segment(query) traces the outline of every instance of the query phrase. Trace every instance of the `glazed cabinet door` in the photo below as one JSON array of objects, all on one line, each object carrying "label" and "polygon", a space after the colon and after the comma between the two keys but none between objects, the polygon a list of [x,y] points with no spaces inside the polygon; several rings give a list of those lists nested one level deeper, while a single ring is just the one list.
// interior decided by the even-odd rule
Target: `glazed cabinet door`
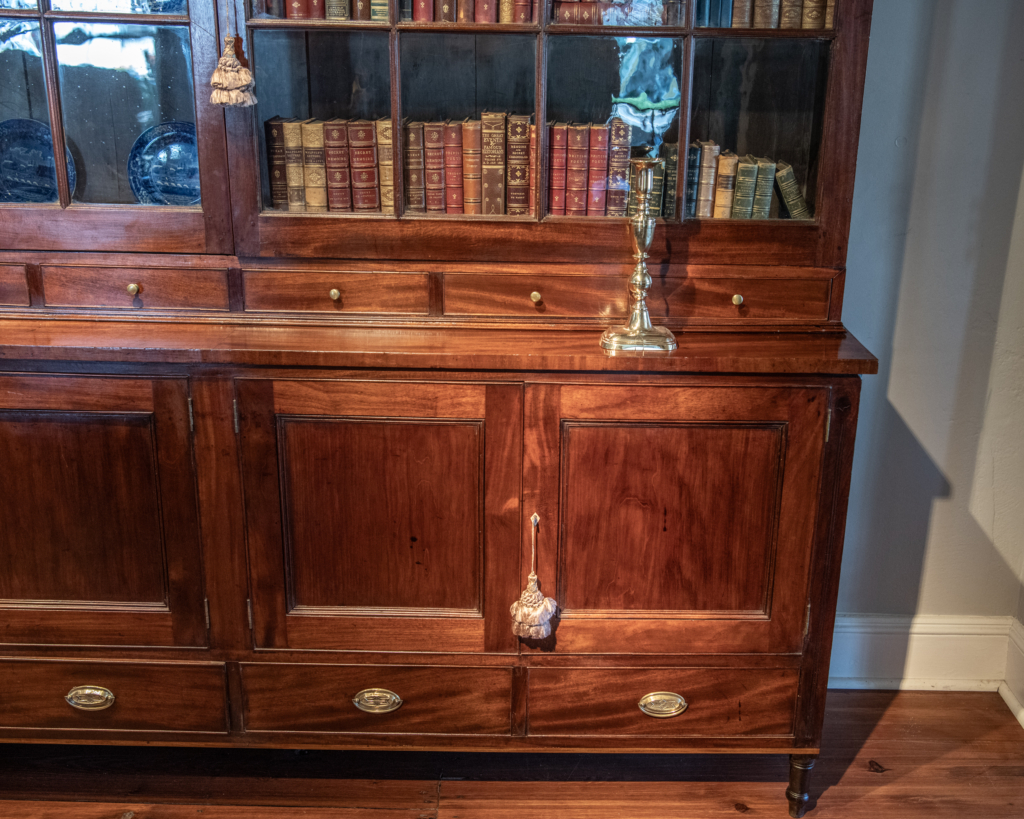
[{"label": "glazed cabinet door", "polygon": [[188,382],[182,379],[0,375],[0,642],[10,644],[53,644],[203,646],[207,641],[197,507],[190,434]]},{"label": "glazed cabinet door", "polygon": [[358,380],[284,381],[241,379],[237,381],[255,642],[258,648],[463,652],[514,652],[507,608],[517,596],[521,454],[522,387],[517,385]]},{"label": "glazed cabinet door", "polygon": [[524,497],[523,516],[539,513],[538,550],[542,590],[560,603],[560,620],[543,648],[561,653],[698,653],[798,652],[801,645],[829,396],[828,387],[710,386],[706,382],[688,386],[576,385],[532,385],[527,392]]}]

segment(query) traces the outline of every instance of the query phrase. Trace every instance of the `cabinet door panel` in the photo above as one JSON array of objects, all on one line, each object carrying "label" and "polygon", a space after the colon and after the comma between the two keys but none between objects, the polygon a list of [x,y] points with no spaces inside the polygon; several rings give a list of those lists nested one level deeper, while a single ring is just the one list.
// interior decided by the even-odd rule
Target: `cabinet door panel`
[{"label": "cabinet door panel", "polygon": [[185,381],[0,375],[0,640],[15,643],[68,643],[186,645],[206,644],[196,505],[188,428],[187,385]]},{"label": "cabinet door panel", "polygon": [[516,597],[521,435],[521,388],[516,386],[354,381],[268,381],[249,379],[237,381],[257,646],[356,650],[509,651],[516,647],[510,631],[493,625]]},{"label": "cabinet door panel", "polygon": [[540,513],[539,560],[542,587],[562,605],[555,633],[543,646],[524,645],[525,649],[577,653],[793,652],[799,650],[814,526],[828,396],[828,388],[602,386],[536,385],[528,390],[524,514]]}]

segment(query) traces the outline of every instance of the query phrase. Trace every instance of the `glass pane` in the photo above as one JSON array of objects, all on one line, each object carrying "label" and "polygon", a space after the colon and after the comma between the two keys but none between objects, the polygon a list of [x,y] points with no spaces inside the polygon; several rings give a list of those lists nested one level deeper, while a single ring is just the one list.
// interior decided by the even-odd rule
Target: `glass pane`
[{"label": "glass pane", "polygon": [[[57,200],[57,192],[52,141],[41,54],[40,29],[38,22],[0,19],[0,202],[53,202]],[[74,184],[74,167],[69,158],[68,171],[70,181]]]},{"label": "glass pane", "polygon": [[833,27],[835,0],[783,0],[775,2],[754,2],[750,0],[695,0],[695,25],[699,27],[720,28],[792,29],[829,29]]},{"label": "glass pane", "polygon": [[52,9],[63,11],[119,13],[180,15],[186,15],[188,11],[187,0],[51,0],[50,5]]},{"label": "glass pane", "polygon": [[306,31],[261,29],[254,31],[254,59],[259,121],[265,124],[260,134],[263,161],[263,207],[300,212],[394,212],[393,158],[388,33],[383,31]]},{"label": "glass pane", "polygon": [[784,218],[813,219],[829,55],[829,41],[784,39],[702,39],[695,41],[691,141],[686,158],[687,184],[684,210],[688,218]]},{"label": "glass pane", "polygon": [[38,8],[36,0],[0,0],[0,9],[34,9]]},{"label": "glass pane", "polygon": [[631,2],[578,2],[578,0],[553,0],[552,5],[552,22],[563,25],[628,26],[643,27],[676,26],[685,25],[685,0],[631,0]]},{"label": "glass pane", "polygon": [[405,184],[405,213],[529,216],[535,214],[536,130],[534,126],[536,39],[533,35],[436,34],[404,34],[401,43],[402,114],[405,121],[403,168]]},{"label": "glass pane", "polygon": [[200,204],[199,175],[188,27],[178,26],[145,26],[77,23],[54,23],[65,133],[79,173],[76,201],[94,203],[132,203],[179,206]]},{"label": "glass pane", "polygon": [[548,93],[549,169],[548,212],[554,215],[627,217],[632,211],[629,156],[654,156],[664,161],[656,169],[652,208],[655,215],[674,220],[676,214],[682,41],[667,38],[611,37],[552,37],[549,41]]}]

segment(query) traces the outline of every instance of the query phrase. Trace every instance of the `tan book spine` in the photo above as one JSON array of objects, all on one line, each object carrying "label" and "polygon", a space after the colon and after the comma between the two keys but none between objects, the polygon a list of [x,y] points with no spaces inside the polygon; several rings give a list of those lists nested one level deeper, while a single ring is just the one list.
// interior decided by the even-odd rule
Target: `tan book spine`
[{"label": "tan book spine", "polygon": [[800,29],[802,25],[803,0],[781,0],[780,9],[780,23],[779,27],[783,29]]},{"label": "tan book spine", "polygon": [[506,165],[506,214],[519,216],[527,215],[529,210],[529,138],[530,116],[510,114],[507,118]]},{"label": "tan book spine", "polygon": [[826,0],[804,0],[803,5],[801,29],[824,29]]},{"label": "tan book spine", "polygon": [[829,29],[834,29],[836,0],[826,0],[826,3],[824,19],[824,28]]},{"label": "tan book spine", "polygon": [[721,147],[712,141],[699,141],[700,151],[700,170],[698,183],[697,218],[711,218],[713,214],[714,197],[717,171],[717,162]]},{"label": "tan book spine", "polygon": [[505,113],[485,112],[481,114],[482,152],[482,191],[483,213],[487,215],[505,215]]},{"label": "tan book spine", "polygon": [[715,187],[715,193],[713,217],[717,219],[730,219],[735,190],[738,156],[730,151],[724,151],[718,158],[717,179]]},{"label": "tan book spine", "polygon": [[482,141],[481,120],[466,120],[462,125],[464,214],[481,214],[483,210],[482,185]]},{"label": "tan book spine", "polygon": [[734,0],[733,7],[732,27],[737,28],[752,28],[753,22],[754,0]]},{"label": "tan book spine", "polygon": [[282,123],[284,138],[288,203],[287,209],[291,212],[305,212],[305,180],[304,175],[301,121],[294,119]]},{"label": "tan book spine", "polygon": [[390,118],[382,118],[375,122],[378,153],[378,161],[381,207],[381,213],[386,214],[395,214],[394,181],[394,147],[392,122]]},{"label": "tan book spine", "polygon": [[499,0],[499,23],[513,23],[515,20],[515,7],[514,0]]},{"label": "tan book spine", "polygon": [[325,161],[323,121],[315,119],[302,123],[302,128],[305,200],[307,212],[328,212],[326,165]]},{"label": "tan book spine", "polygon": [[755,0],[753,16],[753,28],[766,29],[778,28],[780,23],[780,0]]}]

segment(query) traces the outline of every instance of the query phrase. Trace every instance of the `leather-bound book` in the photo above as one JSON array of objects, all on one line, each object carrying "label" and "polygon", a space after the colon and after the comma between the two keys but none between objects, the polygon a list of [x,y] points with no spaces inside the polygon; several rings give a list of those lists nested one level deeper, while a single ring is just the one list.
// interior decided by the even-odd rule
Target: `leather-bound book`
[{"label": "leather-bound book", "polygon": [[700,151],[700,172],[698,185],[697,216],[701,218],[712,218],[713,210],[717,171],[717,162],[721,147],[712,141],[699,141]]},{"label": "leather-bound book", "polygon": [[708,27],[709,25],[711,0],[696,0],[694,16],[694,27]]},{"label": "leather-bound book", "polygon": [[342,119],[331,119],[324,123],[325,162],[327,177],[327,188],[328,210],[334,212],[352,212],[352,202],[347,121]]},{"label": "leather-bound book", "polygon": [[323,120],[312,119],[302,123],[301,128],[303,147],[303,155],[306,212],[324,212],[328,211],[324,143]]},{"label": "leather-bound book", "polygon": [[826,0],[804,0],[803,7],[801,28],[806,29],[820,29],[825,27],[825,18]]},{"label": "leather-bound book", "polygon": [[532,0],[514,0],[513,17],[513,22],[520,24],[529,24],[532,19]]},{"label": "leather-bound book", "polygon": [[779,27],[783,29],[800,29],[802,25],[803,0],[781,0],[780,5],[780,20]]},{"label": "leather-bound book", "polygon": [[286,120],[278,115],[269,119],[264,123],[267,158],[268,178],[270,189],[272,209],[288,210],[288,192],[283,124]]},{"label": "leather-bound book", "polygon": [[442,214],[446,212],[445,201],[444,122],[433,122],[424,124],[425,185],[427,213]]},{"label": "leather-bound book", "polygon": [[481,114],[482,130],[482,174],[483,196],[483,213],[487,215],[505,215],[505,113],[485,112]]},{"label": "leather-bound book", "polygon": [[549,194],[548,210],[550,214],[565,215],[565,192],[567,159],[568,127],[567,123],[555,123],[549,125],[549,172],[548,176]]},{"label": "leather-bound book", "polygon": [[616,116],[610,121],[609,138],[609,151],[606,216],[624,217],[627,212],[629,189],[629,164],[632,126]]},{"label": "leather-bound book", "polygon": [[700,146],[696,142],[689,145],[687,151],[686,178],[686,188],[684,206],[684,218],[695,218],[697,214],[697,195],[700,167]]},{"label": "leather-bound book", "polygon": [[326,15],[326,7],[325,0],[308,0],[309,12],[309,19],[325,19]]},{"label": "leather-bound book", "polygon": [[463,173],[463,187],[464,213],[476,215],[483,213],[482,184],[482,141],[481,120],[467,120],[462,123]]},{"label": "leather-bound book", "polygon": [[434,16],[434,20],[438,22],[443,22],[454,23],[456,19],[456,0],[435,0]]},{"label": "leather-bound book", "polygon": [[475,22],[482,23],[496,23],[498,19],[498,6],[499,0],[474,0],[474,12]]},{"label": "leather-bound book", "polygon": [[285,19],[310,19],[310,11],[309,0],[285,0]]},{"label": "leather-bound book", "polygon": [[305,184],[303,158],[302,133],[301,129],[302,121],[297,119],[284,120],[283,125],[287,185],[288,193],[288,212],[305,212]]},{"label": "leather-bound book", "polygon": [[413,11],[413,20],[416,22],[434,22],[435,0],[413,0],[414,4]]},{"label": "leather-bound book", "polygon": [[380,197],[375,123],[364,120],[357,120],[348,123],[353,205],[354,212],[374,212],[380,210]]},{"label": "leather-bound book", "polygon": [[457,0],[456,19],[458,23],[468,23],[475,22],[475,4],[474,0]]},{"label": "leather-bound book", "polygon": [[530,116],[510,114],[507,118],[506,167],[506,214],[521,216],[528,214],[529,202],[529,138]]},{"label": "leather-bound book", "polygon": [[370,0],[370,19],[375,22],[381,22],[386,23],[390,22],[389,5],[389,0]]},{"label": "leather-bound book", "polygon": [[393,129],[390,117],[377,120],[375,124],[378,154],[378,173],[380,190],[381,212],[385,214],[395,214],[394,183],[394,158]]},{"label": "leather-bound book", "polygon": [[534,124],[530,124],[529,129],[530,133],[529,140],[529,157],[528,204],[528,213],[531,217],[536,215],[536,188],[538,183],[537,146],[537,126]]},{"label": "leather-bound book", "polygon": [[371,0],[351,0],[351,19],[358,21],[371,21]]},{"label": "leather-bound book", "polygon": [[[665,162],[660,162],[652,168],[653,183],[649,201],[650,216],[661,217],[663,208],[665,173]],[[627,216],[632,217],[636,214],[637,208],[636,181],[634,170],[631,166],[630,171],[630,190],[627,209]]]},{"label": "leather-bound book", "polygon": [[732,205],[734,199],[738,156],[730,151],[724,151],[718,156],[717,178],[715,189],[715,195],[713,217],[717,219],[727,219],[731,217]]},{"label": "leather-bound book", "polygon": [[424,122],[410,122],[405,125],[405,136],[403,148],[403,161],[405,176],[405,211],[411,213],[424,213],[426,209],[425,204],[425,174],[424,139]]},{"label": "leather-bound book", "polygon": [[604,216],[606,209],[609,153],[609,125],[591,124],[589,131],[588,182],[587,216]]},{"label": "leather-bound book", "polygon": [[719,8],[719,14],[717,24],[712,17],[711,27],[728,28],[732,26],[733,4],[734,0],[719,0],[718,4]]},{"label": "leather-bound book", "polygon": [[774,183],[776,171],[776,164],[773,160],[766,158],[754,158],[758,166],[758,170],[751,216],[752,219],[769,219],[772,204]]},{"label": "leather-bound book", "polygon": [[589,125],[569,124],[568,129],[566,186],[566,216],[585,216],[587,212],[589,155]]},{"label": "leather-bound book", "polygon": [[350,0],[325,0],[324,5],[327,19],[345,20],[349,20],[351,15],[350,4]]},{"label": "leather-bound book", "polygon": [[780,0],[755,0],[753,19],[753,27],[760,29],[778,28],[780,23]]},{"label": "leather-bound book", "polygon": [[834,23],[836,0],[826,0],[826,4],[824,18],[824,28],[829,29],[834,28]]},{"label": "leather-bound book", "polygon": [[463,144],[462,129],[462,123],[449,123],[445,124],[443,134],[444,154],[445,192],[445,208],[447,214],[464,214]]},{"label": "leather-bound book", "polygon": [[499,22],[502,23],[514,23],[514,0],[498,0]]},{"label": "leather-bound book", "polygon": [[757,159],[750,155],[740,157],[737,165],[735,189],[731,214],[732,219],[751,219],[758,174],[758,166]]},{"label": "leather-bound book", "polygon": [[413,0],[400,0],[399,7],[399,20],[407,22],[413,20]]},{"label": "leather-bound book", "polygon": [[808,219],[812,218],[805,199],[796,180],[794,172],[790,164],[780,160],[777,164],[775,180],[781,199],[791,219]]},{"label": "leather-bound book", "polygon": [[736,28],[752,28],[753,22],[754,0],[734,0],[733,5],[732,14],[731,27]]},{"label": "leather-bound book", "polygon": [[668,219],[673,219],[676,214],[676,199],[678,180],[679,150],[678,144],[665,144],[661,152],[664,159],[664,191],[662,209],[662,217]]}]

